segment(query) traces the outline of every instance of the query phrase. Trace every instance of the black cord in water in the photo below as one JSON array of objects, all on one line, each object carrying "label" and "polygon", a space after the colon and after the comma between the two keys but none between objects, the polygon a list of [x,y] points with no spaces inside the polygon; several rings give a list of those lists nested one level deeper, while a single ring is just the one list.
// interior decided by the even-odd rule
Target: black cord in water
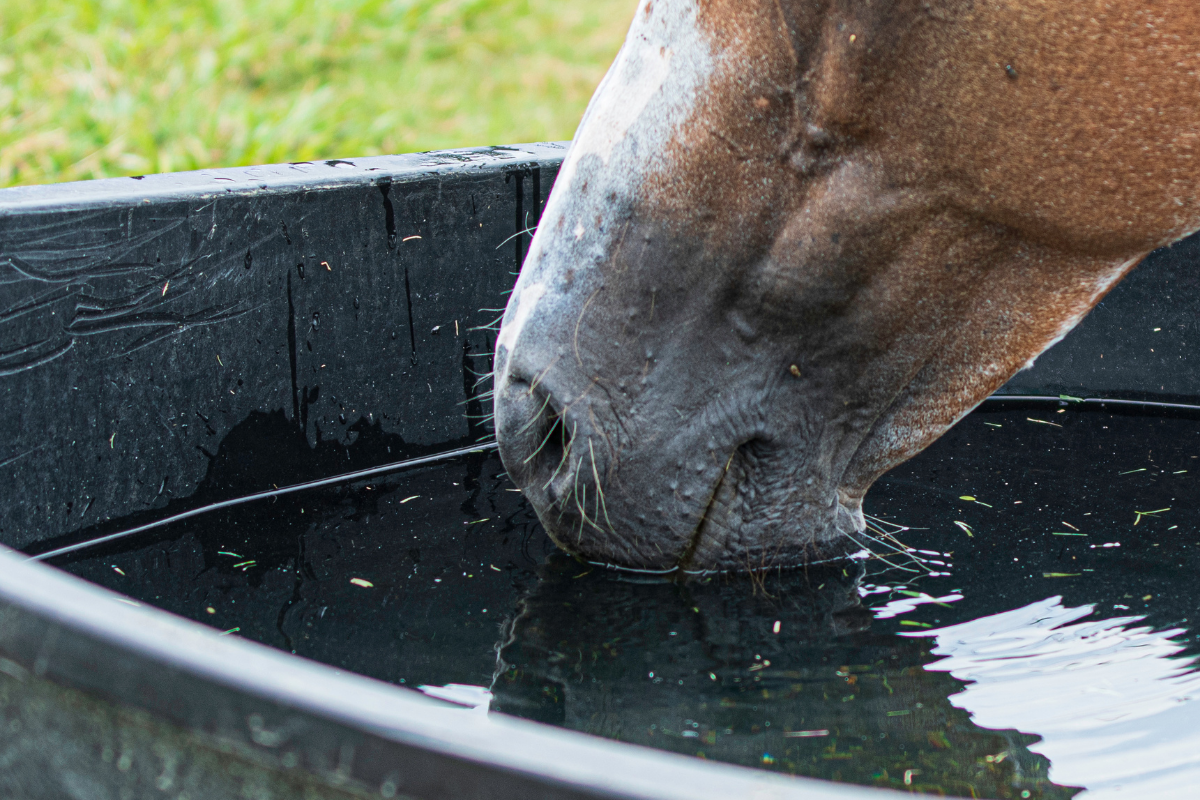
[{"label": "black cord in water", "polygon": [[494,441],[469,447],[402,461],[252,494],[199,507],[130,529],[30,556],[34,560],[45,560],[144,532],[203,514],[257,501],[336,484],[356,481],[440,461],[453,459],[464,455],[495,450],[498,446]]},{"label": "black cord in water", "polygon": [[985,403],[996,401],[1055,403],[1063,404],[1068,407],[1079,407],[1094,408],[1098,406],[1114,406],[1118,407],[1160,409],[1168,411],[1187,411],[1200,412],[1200,405],[1149,401],[1102,398],[1077,398],[1063,395],[1057,396],[1023,395],[1000,395],[996,394],[985,399]]}]

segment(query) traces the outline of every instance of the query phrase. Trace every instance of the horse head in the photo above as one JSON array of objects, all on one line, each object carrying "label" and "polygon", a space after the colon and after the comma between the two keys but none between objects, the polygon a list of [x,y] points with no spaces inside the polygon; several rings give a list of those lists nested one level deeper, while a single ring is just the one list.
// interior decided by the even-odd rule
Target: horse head
[{"label": "horse head", "polygon": [[1093,2],[940,0],[642,0],[622,50],[598,89],[569,150],[507,307],[496,345],[496,424],[503,462],[559,546],[590,559],[645,569],[740,569],[799,563],[844,547],[863,526],[862,499],[876,477],[920,451],[1070,329],[1147,253],[1200,228],[1196,154],[1200,8],[1186,0]]}]

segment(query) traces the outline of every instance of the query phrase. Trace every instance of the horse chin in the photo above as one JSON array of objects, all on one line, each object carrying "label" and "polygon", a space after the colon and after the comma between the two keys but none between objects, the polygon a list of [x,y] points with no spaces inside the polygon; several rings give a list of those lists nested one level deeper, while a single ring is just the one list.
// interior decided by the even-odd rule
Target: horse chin
[{"label": "horse chin", "polygon": [[[670,492],[677,497],[682,493],[705,500],[680,515],[692,521],[685,525],[654,522],[638,511],[646,505],[644,496],[624,496],[612,486],[604,515],[581,516],[576,507],[565,505],[532,485],[526,491],[550,537],[564,550],[591,562],[619,568],[660,572],[681,571],[685,573],[740,572],[795,568],[843,558],[861,550],[862,515],[854,501],[840,501],[838,491],[817,491],[818,480],[798,477],[796,471],[764,468],[740,449],[714,477],[707,492],[697,486],[678,487]],[[654,475],[625,475],[620,483],[646,486],[655,484]],[[809,491],[796,491],[804,485]]]},{"label": "horse chin", "polygon": [[[694,533],[690,548],[678,564],[684,571],[753,571],[798,567],[845,557],[860,550],[861,512],[843,505],[834,492],[832,497],[795,491],[807,481],[779,479],[779,473],[750,471],[744,458],[734,457],[721,479]],[[770,485],[763,486],[759,476],[771,476]]]}]

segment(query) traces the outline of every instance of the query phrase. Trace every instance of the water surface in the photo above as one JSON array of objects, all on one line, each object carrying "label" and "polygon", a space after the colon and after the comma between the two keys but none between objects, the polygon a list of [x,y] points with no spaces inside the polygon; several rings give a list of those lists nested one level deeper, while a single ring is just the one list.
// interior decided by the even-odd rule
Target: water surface
[{"label": "water surface", "polygon": [[884,477],[869,495],[876,558],[753,577],[709,576],[682,581],[623,574],[558,554],[494,455],[480,454],[391,476],[196,517],[157,532],[58,559],[56,564],[82,577],[227,632],[393,683],[422,687],[450,699],[628,742],[765,769],[896,789],[981,797],[1191,797],[1200,775],[1200,679],[1192,667],[1200,545],[1196,521],[1200,420],[1010,403],[975,412],[922,455]]}]

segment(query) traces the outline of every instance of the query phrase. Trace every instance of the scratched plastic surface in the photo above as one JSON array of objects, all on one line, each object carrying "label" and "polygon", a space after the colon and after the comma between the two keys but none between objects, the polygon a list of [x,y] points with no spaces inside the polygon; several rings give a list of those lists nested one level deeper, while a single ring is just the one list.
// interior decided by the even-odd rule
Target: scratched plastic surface
[{"label": "scratched plastic surface", "polygon": [[148,536],[57,561],[77,575],[220,629],[372,677],[419,687],[448,699],[674,752],[832,780],[967,797],[1029,798],[1191,798],[1200,779],[1200,678],[1192,668],[1194,615],[1198,613],[1200,424],[1198,420],[1009,404],[974,413],[921,456],[880,480],[866,504],[878,529],[895,535],[869,544],[886,557],[746,578],[710,577],[679,583],[582,564],[555,551],[494,455],[478,455],[387,478],[200,517]]}]

